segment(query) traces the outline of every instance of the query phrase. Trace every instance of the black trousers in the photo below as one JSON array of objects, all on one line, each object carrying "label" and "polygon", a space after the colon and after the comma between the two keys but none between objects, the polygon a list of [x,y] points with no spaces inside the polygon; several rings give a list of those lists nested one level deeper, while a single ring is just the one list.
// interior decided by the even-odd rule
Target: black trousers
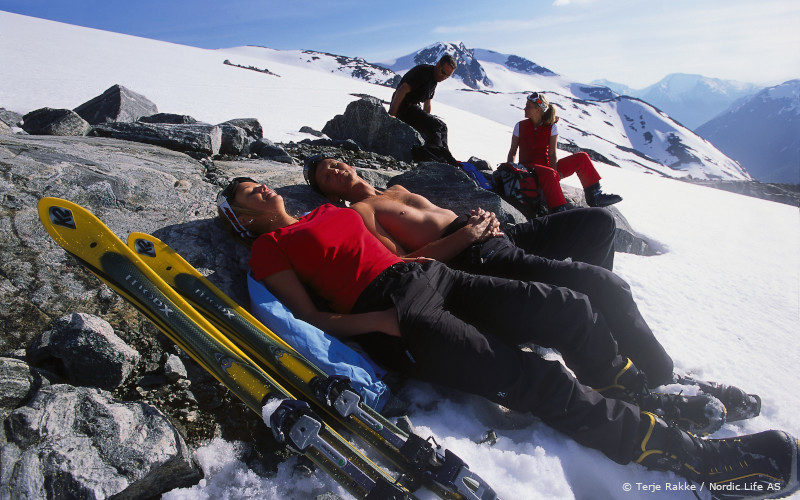
[{"label": "black trousers", "polygon": [[418,106],[408,106],[401,109],[397,114],[397,118],[408,124],[420,133],[425,141],[425,145],[439,147],[449,151],[448,142],[448,132],[446,124],[440,119],[424,111]]},{"label": "black trousers", "polygon": [[[537,283],[467,274],[433,261],[425,264],[398,264],[384,271],[362,294],[352,312],[383,310],[394,305],[397,309],[402,338],[395,354],[409,376],[440,385],[479,395],[513,410],[530,412],[582,444],[599,450],[618,463],[630,462],[639,430],[640,414],[638,408],[623,401],[605,398],[587,386],[598,386],[608,383],[607,377],[623,362],[603,316],[595,312],[586,296],[568,289]],[[526,342],[557,349],[574,375],[559,362],[546,360],[537,354],[519,349]]]},{"label": "black trousers", "polygon": [[[494,238],[472,246],[447,264],[451,267],[475,274],[539,282],[554,286],[567,288],[585,295],[589,300],[592,310],[601,313],[618,344],[620,354],[632,360],[638,369],[646,374],[651,388],[672,381],[673,361],[658,341],[638,309],[628,284],[610,270],[613,265],[613,251],[614,219],[606,210],[595,208],[568,211],[519,224],[506,230],[507,238]],[[562,261],[571,256],[572,262]]]},{"label": "black trousers", "polygon": [[614,260],[616,223],[608,210],[601,208],[579,208],[529,220],[523,223],[505,227],[504,232],[513,243],[527,253],[564,261],[568,257],[573,260],[602,267],[612,272]]}]

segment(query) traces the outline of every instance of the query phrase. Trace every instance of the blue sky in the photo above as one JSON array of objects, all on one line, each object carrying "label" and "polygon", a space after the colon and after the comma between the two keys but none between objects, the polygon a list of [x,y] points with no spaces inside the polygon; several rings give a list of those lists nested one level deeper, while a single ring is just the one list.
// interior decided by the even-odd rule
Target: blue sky
[{"label": "blue sky", "polygon": [[257,0],[0,0],[0,10],[105,30],[205,48],[260,45],[278,49],[309,49],[359,57],[375,62],[390,60],[439,41],[463,41],[468,48],[483,48],[522,56],[581,83],[604,78],[642,89],[670,73],[694,73],[706,76],[769,85],[800,77],[800,0],[673,0],[658,2],[635,0],[516,0],[502,1],[406,0],[402,3],[377,0],[303,0],[281,1]]}]

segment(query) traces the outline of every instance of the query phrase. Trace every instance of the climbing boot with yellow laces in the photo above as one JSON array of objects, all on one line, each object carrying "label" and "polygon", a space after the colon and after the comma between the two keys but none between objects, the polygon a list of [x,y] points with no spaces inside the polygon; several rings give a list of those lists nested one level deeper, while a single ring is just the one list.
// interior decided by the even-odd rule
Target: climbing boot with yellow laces
[{"label": "climbing boot with yellow laces", "polygon": [[641,438],[634,453],[633,461],[650,469],[673,472],[700,485],[704,489],[710,492],[713,498],[721,500],[782,498],[790,495],[800,489],[798,453],[800,445],[797,439],[784,432],[773,430],[750,435],[720,439],[703,439],[670,425],[651,413],[642,412]]},{"label": "climbing boot with yellow laces", "polygon": [[606,379],[607,385],[594,388],[606,397],[623,400],[636,405],[642,410],[653,413],[669,423],[673,423],[683,430],[702,435],[710,434],[718,430],[725,422],[726,413],[725,406],[716,398],[707,394],[701,394],[694,396],[685,396],[678,394],[668,394],[652,392],[648,388],[645,374],[637,369],[629,359],[623,359],[620,367],[611,369]]}]

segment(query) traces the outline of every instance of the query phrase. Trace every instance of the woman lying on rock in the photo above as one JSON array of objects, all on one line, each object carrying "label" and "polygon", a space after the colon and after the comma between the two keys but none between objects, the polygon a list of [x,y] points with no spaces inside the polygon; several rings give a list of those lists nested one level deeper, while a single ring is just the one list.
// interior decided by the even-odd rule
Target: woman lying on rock
[{"label": "woman lying on rock", "polygon": [[[298,317],[335,336],[357,338],[373,336],[366,349],[379,347],[397,369],[414,378],[479,395],[515,411],[528,412],[584,445],[598,450],[619,464],[635,462],[655,470],[671,470],[693,481],[745,487],[744,482],[780,483],[780,495],[798,489],[798,441],[780,430],[728,439],[703,440],[688,431],[714,432],[724,422],[724,409],[714,412],[718,402],[706,396],[689,397],[651,393],[634,365],[618,353],[616,343],[601,314],[594,312],[587,298],[571,290],[535,283],[472,275],[452,270],[435,260],[398,258],[372,236],[355,210],[324,205],[299,218],[287,212],[282,197],[264,185],[247,178],[238,178],[218,196],[221,216],[243,237],[252,238],[250,266],[253,274]],[[517,346],[529,343],[558,350],[568,368]],[[332,312],[320,310],[309,295],[306,286],[326,301]]]}]

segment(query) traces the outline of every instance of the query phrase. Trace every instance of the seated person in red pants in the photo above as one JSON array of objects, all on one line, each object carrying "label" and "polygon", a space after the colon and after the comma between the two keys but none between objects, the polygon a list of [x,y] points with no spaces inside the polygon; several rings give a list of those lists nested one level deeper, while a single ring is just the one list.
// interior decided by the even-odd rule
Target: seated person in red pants
[{"label": "seated person in red pants", "polygon": [[539,185],[545,196],[550,213],[566,210],[567,204],[559,183],[560,179],[576,173],[584,189],[587,204],[591,207],[604,207],[618,202],[623,199],[617,195],[602,193],[599,182],[600,177],[587,154],[582,152],[557,160],[556,153],[558,136],[556,111],[543,94],[533,93],[527,97],[524,111],[526,119],[515,125],[507,161],[514,164],[518,148],[520,153],[520,163],[536,173]]}]

